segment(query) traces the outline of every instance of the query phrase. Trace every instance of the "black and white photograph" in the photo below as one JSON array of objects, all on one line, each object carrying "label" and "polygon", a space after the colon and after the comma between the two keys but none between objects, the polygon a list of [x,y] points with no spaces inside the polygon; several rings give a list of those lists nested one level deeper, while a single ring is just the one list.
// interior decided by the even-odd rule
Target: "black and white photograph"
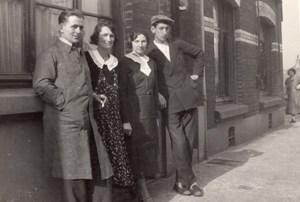
[{"label": "black and white photograph", "polygon": [[300,202],[300,0],[0,0],[0,202]]}]

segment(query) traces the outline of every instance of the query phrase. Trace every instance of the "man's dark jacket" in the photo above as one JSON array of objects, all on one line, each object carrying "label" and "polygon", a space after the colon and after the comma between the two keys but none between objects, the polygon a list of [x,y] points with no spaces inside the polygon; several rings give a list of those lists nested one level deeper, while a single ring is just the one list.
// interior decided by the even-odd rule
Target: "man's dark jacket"
[{"label": "man's dark jacket", "polygon": [[[148,56],[152,58],[156,63],[157,68],[158,84],[159,92],[166,98],[167,102],[167,110],[168,114],[176,113],[181,111],[186,110],[197,107],[199,100],[199,90],[197,87],[199,79],[195,81],[192,80],[190,76],[193,75],[197,75],[202,76],[203,72],[204,64],[204,52],[198,47],[179,39],[169,40],[170,57],[171,61],[169,61],[156,45],[151,41],[148,48]],[[188,67],[188,66],[185,60],[185,55],[191,56],[194,60],[194,63],[192,67]],[[187,71],[190,69],[192,71]]]}]

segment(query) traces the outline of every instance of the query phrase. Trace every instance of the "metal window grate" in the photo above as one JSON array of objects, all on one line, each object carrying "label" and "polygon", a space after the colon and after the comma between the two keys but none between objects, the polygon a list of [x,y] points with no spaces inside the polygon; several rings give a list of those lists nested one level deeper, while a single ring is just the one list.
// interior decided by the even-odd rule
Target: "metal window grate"
[{"label": "metal window grate", "polygon": [[235,128],[234,127],[230,127],[228,131],[228,146],[230,147],[231,146],[235,146]]},{"label": "metal window grate", "polygon": [[272,128],[272,114],[271,112],[268,116],[268,127],[269,129]]}]

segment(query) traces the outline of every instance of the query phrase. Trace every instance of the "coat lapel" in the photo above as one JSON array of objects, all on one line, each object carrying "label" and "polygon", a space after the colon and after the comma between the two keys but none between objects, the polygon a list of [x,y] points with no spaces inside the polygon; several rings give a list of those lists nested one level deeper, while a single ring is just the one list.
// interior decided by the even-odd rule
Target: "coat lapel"
[{"label": "coat lapel", "polygon": [[153,51],[157,54],[159,54],[159,57],[165,59],[164,66],[164,72],[166,72],[170,75],[171,75],[174,69],[176,62],[177,48],[173,43],[171,40],[169,43],[169,47],[171,63],[167,58],[154,43],[155,42],[151,42],[149,45],[149,48],[150,52]]},{"label": "coat lapel", "polygon": [[175,67],[177,57],[177,53],[178,49],[173,43],[173,41],[169,41],[170,58],[171,59],[170,70],[170,75],[171,75]]}]

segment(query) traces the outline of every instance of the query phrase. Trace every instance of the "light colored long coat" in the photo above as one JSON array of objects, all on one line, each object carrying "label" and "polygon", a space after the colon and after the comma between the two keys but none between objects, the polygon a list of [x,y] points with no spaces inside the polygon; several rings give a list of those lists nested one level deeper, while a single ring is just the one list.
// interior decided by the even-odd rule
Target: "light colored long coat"
[{"label": "light colored long coat", "polygon": [[287,114],[291,114],[291,115],[300,113],[300,91],[296,89],[297,85],[300,84],[300,80],[296,75],[292,77],[288,77],[285,81],[286,90],[286,94],[288,98],[286,112]]},{"label": "light colored long coat", "polygon": [[[76,51],[72,51],[71,47],[58,39],[57,43],[50,47],[39,56],[36,65],[33,78],[33,86],[37,94],[42,98],[45,103],[44,116],[44,145],[46,170],[51,176],[66,179],[92,179],[92,171],[90,151],[90,138],[95,138],[101,171],[102,179],[106,179],[113,175],[112,169],[106,151],[99,134],[93,118],[92,110],[88,110],[88,108],[92,109],[92,93],[90,75],[84,56]],[[90,132],[92,127],[93,133]]]}]

